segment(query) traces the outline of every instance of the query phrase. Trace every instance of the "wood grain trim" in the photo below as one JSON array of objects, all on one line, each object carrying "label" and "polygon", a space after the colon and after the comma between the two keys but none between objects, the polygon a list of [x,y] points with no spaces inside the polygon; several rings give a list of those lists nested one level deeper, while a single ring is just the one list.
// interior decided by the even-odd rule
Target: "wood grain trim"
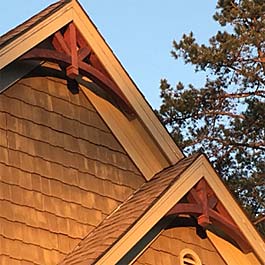
[{"label": "wood grain trim", "polygon": [[216,173],[205,157],[203,163],[205,171],[204,176],[208,184],[212,189],[229,214],[237,225],[242,233],[249,242],[250,245],[259,258],[264,265],[265,263],[265,243],[260,236],[248,218],[242,210],[237,203]]},{"label": "wood grain trim", "polygon": [[15,60],[27,51],[34,47],[49,36],[57,31],[61,28],[68,23],[72,21],[72,15],[73,11],[72,7],[73,3],[70,2],[56,12],[40,23],[28,31],[24,34],[13,41],[0,50],[0,69],[4,68],[7,65]]},{"label": "wood grain trim", "polygon": [[[144,130],[148,141],[155,149],[156,153],[148,153],[148,156],[160,156],[159,159],[163,158],[159,165],[154,167],[153,162],[150,166],[152,170],[145,174],[149,178],[159,171],[165,165],[164,161],[167,161],[166,166],[176,163],[183,155],[159,121],[138,90],[109,47],[99,33],[94,25],[84,12],[80,6],[76,1],[72,1],[46,19],[35,27],[24,34],[5,47],[0,52],[0,69],[16,59],[27,51],[34,47],[46,38],[57,31],[68,23],[73,21],[85,38],[100,60],[129,102],[135,109],[139,117],[139,121],[137,121],[137,125],[143,133]],[[109,124],[109,117],[104,120]],[[163,165],[161,168],[161,162]]]},{"label": "wood grain trim", "polygon": [[171,164],[175,163],[184,156],[159,121],[131,79],[106,43],[90,20],[82,10],[78,4],[75,1],[73,4],[74,8],[73,13],[73,20],[75,24],[96,54],[103,65],[106,68],[113,79],[117,84],[137,113],[141,120],[141,121],[146,127],[150,135],[160,148],[164,156],[169,160]]},{"label": "wood grain trim", "polygon": [[149,136],[138,119],[130,121],[117,109],[110,104],[110,103],[96,95],[88,89],[81,86],[82,90],[97,110],[103,119],[107,124],[138,168],[147,180],[151,178],[158,172],[169,165],[168,161],[165,158],[161,153],[160,149],[157,146],[149,137]]},{"label": "wood grain trim", "polygon": [[115,264],[119,261],[121,257],[125,255],[130,249],[133,246],[168,212],[186,193],[189,190],[194,186],[199,179],[203,177],[200,165],[201,165],[201,157],[199,157],[188,169],[181,174],[178,180],[153,206],[136,224],[132,229],[106,253],[100,260],[96,262],[97,265],[110,264]]},{"label": "wood grain trim", "polygon": [[263,241],[235,201],[218,176],[205,156],[201,155],[184,173],[182,173],[178,180],[164,195],[138,222],[122,239],[118,242],[96,263],[97,265],[104,264],[115,264],[121,257],[127,253],[131,246],[134,246],[142,237],[145,234],[183,197],[198,181],[204,177],[209,185],[216,194],[216,195],[224,206],[248,241],[263,265],[265,261],[265,245]]},{"label": "wood grain trim", "polygon": [[221,238],[209,231],[207,231],[207,235],[209,239],[215,247],[218,252],[222,257],[225,262],[229,265],[239,265],[237,264],[244,265],[263,265],[257,259],[253,253],[244,254],[229,242]]}]

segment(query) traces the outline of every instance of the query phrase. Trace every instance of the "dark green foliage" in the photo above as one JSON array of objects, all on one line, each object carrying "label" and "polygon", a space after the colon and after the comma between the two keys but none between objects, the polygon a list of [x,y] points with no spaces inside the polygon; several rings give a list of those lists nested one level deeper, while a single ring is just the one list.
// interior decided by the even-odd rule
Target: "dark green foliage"
[{"label": "dark green foliage", "polygon": [[[217,4],[217,11],[214,18],[224,29],[211,38],[208,45],[201,45],[197,43],[192,33],[186,35],[178,42],[174,41],[172,54],[175,59],[182,58],[186,64],[191,64],[195,67],[195,71],[204,71],[206,75],[204,88],[197,88],[192,85],[186,87],[180,82],[173,88],[165,79],[161,81],[161,92],[162,104],[158,113],[161,120],[169,129],[175,141],[187,154],[202,148],[208,156],[221,176],[225,179],[230,187],[253,219],[265,214],[265,0],[219,0]],[[259,225],[259,229],[265,233],[264,223]]]}]

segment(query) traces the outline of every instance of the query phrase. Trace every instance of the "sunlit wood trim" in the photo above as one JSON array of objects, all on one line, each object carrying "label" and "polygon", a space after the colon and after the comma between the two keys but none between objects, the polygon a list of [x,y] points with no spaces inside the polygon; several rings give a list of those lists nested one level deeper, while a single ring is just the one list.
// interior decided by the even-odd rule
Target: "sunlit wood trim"
[{"label": "sunlit wood trim", "polygon": [[[109,102],[98,96],[90,90],[94,88],[88,89],[81,85],[81,89],[88,98],[92,104],[102,117],[128,154],[146,179],[147,181],[154,176],[158,172],[169,165],[167,160],[165,158],[161,153],[158,146],[152,140],[139,120],[136,118],[133,120],[128,120],[119,110],[112,106]],[[96,84],[90,84],[94,86]]]},{"label": "sunlit wood trim", "polygon": [[212,243],[215,247],[218,252],[225,262],[229,265],[239,265],[237,264],[244,265],[263,265],[264,263],[259,262],[259,260],[254,256],[256,255],[252,252],[247,254],[242,253],[241,251],[226,240],[220,237],[209,231],[207,231],[207,236]]},{"label": "sunlit wood trim", "polygon": [[257,255],[263,264],[265,264],[265,244],[264,242],[248,218],[239,206],[235,199],[232,196],[220,178],[219,178],[207,159],[204,157],[203,161],[203,165],[205,170],[204,176],[207,183],[215,193],[217,197],[223,205],[228,213],[236,224],[243,235],[248,241],[250,245]]},{"label": "sunlit wood trim", "polygon": [[4,68],[7,65],[15,60],[20,56],[44,40],[49,36],[57,31],[65,25],[72,21],[73,17],[73,11],[72,7],[73,3],[70,2],[53,14],[43,21],[41,22],[7,45],[0,50],[0,69]]},{"label": "sunlit wood trim", "polygon": [[133,107],[139,117],[153,139],[160,148],[160,152],[166,157],[170,164],[175,163],[184,156],[171,138],[157,118],[129,76],[99,33],[91,21],[82,11],[82,10],[78,4],[74,2],[73,4],[74,8],[73,17],[74,23],[95,52],[101,62],[128,100]]},{"label": "sunlit wood trim", "polygon": [[195,185],[198,180],[203,177],[202,172],[200,167],[201,161],[201,157],[199,157],[179,178],[178,180],[153,206],[122,238],[122,239],[117,242],[100,260],[96,262],[97,265],[110,264],[116,264],[119,260],[122,257],[129,251],[131,247],[135,245],[141,238],[145,234],[177,203],[187,192],[189,190]]},{"label": "sunlit wood trim", "polygon": [[0,69],[10,63],[45,39],[73,20],[76,25],[93,49],[105,68],[107,68],[110,75],[125,96],[129,103],[134,109],[140,118],[143,129],[148,131],[148,141],[154,143],[158,147],[160,155],[164,156],[167,161],[167,165],[176,163],[183,155],[179,148],[176,145],[159,121],[137,88],[106,43],[93,24],[76,1],[72,1],[43,21],[5,47],[0,52]]},{"label": "sunlit wood trim", "polygon": [[[264,243],[242,211],[217,175],[208,161],[202,154],[185,172],[183,172],[179,178],[163,196],[135,225],[132,229],[104,255],[96,264],[115,264],[119,259],[122,256],[133,246],[139,241],[142,236],[146,233],[183,197],[200,179],[205,178],[210,187],[211,187],[220,201],[228,211],[231,216],[238,226],[240,230],[249,242],[252,248],[255,252],[261,263],[253,256],[253,260],[256,260],[257,262],[253,264],[264,264],[265,258],[264,254],[265,250]],[[239,255],[245,255],[238,248]],[[249,265],[252,263],[245,263]],[[222,252],[219,253],[223,256]]]}]

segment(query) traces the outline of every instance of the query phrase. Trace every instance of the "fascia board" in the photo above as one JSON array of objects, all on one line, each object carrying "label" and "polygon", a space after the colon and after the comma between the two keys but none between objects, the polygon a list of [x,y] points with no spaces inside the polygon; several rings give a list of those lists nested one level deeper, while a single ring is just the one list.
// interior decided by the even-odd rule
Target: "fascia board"
[{"label": "fascia board", "polygon": [[93,23],[81,9],[78,3],[73,2],[74,9],[73,14],[73,19],[75,24],[83,35],[83,36],[87,41],[111,76],[115,81],[127,99],[133,107],[143,124],[148,130],[153,139],[161,149],[165,157],[173,164],[183,157],[183,154],[166,131],[153,112],[150,107],[124,69],[96,28]]},{"label": "fascia board", "polygon": [[244,265],[262,265],[255,255],[255,254],[251,252],[246,254],[243,253],[237,248],[229,242],[224,239],[219,237],[213,233],[209,231],[207,231],[207,236],[223,259],[226,263],[226,264],[233,265],[239,265],[237,264]]},{"label": "fascia board", "polygon": [[49,36],[57,31],[68,23],[72,21],[73,17],[72,12],[73,14],[72,4],[74,3],[69,3],[40,23],[20,36],[9,44],[3,47],[0,51],[0,70],[6,66],[17,59],[19,57],[26,52],[37,45],[44,40]]},{"label": "fascia board", "polygon": [[201,155],[192,165],[181,174],[179,178],[175,183],[153,206],[123,237],[120,241],[119,241],[99,260],[95,264],[99,265],[108,264],[116,264],[128,251],[133,246],[164,216],[195,184],[203,177],[203,172],[201,169]]},{"label": "fascia board", "polygon": [[234,221],[237,225],[240,230],[248,241],[254,251],[261,261],[265,264],[265,244],[264,242],[248,218],[239,206],[235,199],[232,196],[209,162],[204,156],[203,163],[204,173],[204,177],[209,185],[215,193],[217,197],[223,205]]},{"label": "fascia board", "polygon": [[265,244],[251,223],[238,205],[216,173],[209,162],[202,154],[186,171],[182,173],[177,181],[135,225],[131,230],[127,232],[122,239],[118,242],[96,263],[97,265],[110,264],[116,264],[122,256],[126,254],[130,248],[136,244],[165,214],[203,177],[213,190],[220,201],[224,206],[246,238],[249,242],[255,254],[260,261],[265,265]]},{"label": "fascia board", "polygon": [[[148,132],[149,138],[149,142],[153,142],[157,146],[160,158],[162,156],[168,161],[166,165],[162,162],[157,166],[158,170],[153,171],[149,173],[148,179],[164,167],[177,162],[183,155],[172,139],[161,124],[133,82],[100,34],[93,23],[88,17],[76,1],[73,1],[68,4],[12,42],[0,50],[0,69],[1,69],[17,59],[20,56],[35,46],[68,23],[74,20],[74,22],[93,49],[103,64],[107,69],[137,113],[138,119],[142,125],[143,128]],[[12,85],[12,80],[8,82]]]}]

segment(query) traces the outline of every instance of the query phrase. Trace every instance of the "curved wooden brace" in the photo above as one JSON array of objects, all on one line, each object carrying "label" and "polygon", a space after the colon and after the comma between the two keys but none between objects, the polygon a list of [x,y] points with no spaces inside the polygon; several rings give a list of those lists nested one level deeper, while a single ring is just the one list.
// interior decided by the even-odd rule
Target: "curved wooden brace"
[{"label": "curved wooden brace", "polygon": [[223,231],[233,239],[235,240],[235,241],[239,246],[243,252],[247,253],[251,251],[251,248],[249,244],[241,232],[238,228],[238,227],[234,225],[225,218],[219,214],[217,212],[210,209],[210,217],[214,225],[221,228]]},{"label": "curved wooden brace", "polygon": [[[135,113],[133,109],[128,101],[115,83],[91,65],[87,64],[80,60],[78,61],[80,74],[87,77],[100,86],[108,92],[115,102],[115,105],[120,109],[125,112],[125,114],[131,118],[135,117]],[[56,63],[61,64],[71,65],[71,56],[64,53],[53,50],[44,49],[40,48],[35,48],[23,55],[20,59],[23,60],[44,60]],[[88,53],[88,51],[85,52]]]},{"label": "curved wooden brace", "polygon": [[198,215],[202,213],[202,208],[201,206],[197,204],[187,203],[178,203],[180,204],[176,204],[167,214],[168,215],[187,214],[193,214]]},{"label": "curved wooden brace", "polygon": [[[209,209],[209,216],[211,223],[215,225],[220,228],[236,242],[242,250],[244,252],[248,253],[251,249],[248,243],[240,231],[237,226],[236,226],[221,215],[215,211],[211,209]],[[167,214],[167,216],[174,215],[182,214],[186,214],[200,216],[202,215],[203,210],[201,206],[196,204],[186,203],[179,203],[174,206]]]},{"label": "curved wooden brace", "polygon": [[51,62],[60,63],[66,63],[67,65],[71,63],[71,59],[70,55],[67,55],[64,53],[53,50],[44,49],[40,48],[34,48],[28,52],[20,57],[20,60],[46,60]]},{"label": "curved wooden brace", "polygon": [[251,247],[235,223],[217,198],[204,179],[202,179],[195,187],[190,190],[186,197],[188,201],[187,203],[179,203],[174,206],[167,214],[167,216],[172,215],[187,214],[196,216],[199,225],[205,228],[211,224],[215,225],[220,228],[236,242],[243,252],[247,253],[247,252],[251,251]]}]

